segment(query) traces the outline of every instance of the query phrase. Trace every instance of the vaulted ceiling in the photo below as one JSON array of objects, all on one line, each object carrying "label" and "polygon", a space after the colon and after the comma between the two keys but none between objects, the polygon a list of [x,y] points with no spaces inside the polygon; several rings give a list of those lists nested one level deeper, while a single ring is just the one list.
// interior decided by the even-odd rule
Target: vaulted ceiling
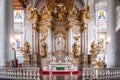
[{"label": "vaulted ceiling", "polygon": [[27,0],[13,0],[13,6],[14,10],[24,10],[26,8]]}]

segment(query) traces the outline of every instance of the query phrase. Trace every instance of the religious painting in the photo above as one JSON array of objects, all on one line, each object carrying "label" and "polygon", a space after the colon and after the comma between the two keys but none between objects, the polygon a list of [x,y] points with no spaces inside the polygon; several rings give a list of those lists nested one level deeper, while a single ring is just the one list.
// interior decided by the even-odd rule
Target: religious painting
[{"label": "religious painting", "polygon": [[103,26],[107,24],[107,14],[106,10],[102,9],[104,10],[100,9],[102,10],[96,10],[96,24],[100,26]]},{"label": "religious painting", "polygon": [[98,13],[98,19],[106,19],[105,12],[106,11],[100,10]]},{"label": "religious painting", "polygon": [[14,22],[24,22],[24,11],[22,10],[14,10]]}]

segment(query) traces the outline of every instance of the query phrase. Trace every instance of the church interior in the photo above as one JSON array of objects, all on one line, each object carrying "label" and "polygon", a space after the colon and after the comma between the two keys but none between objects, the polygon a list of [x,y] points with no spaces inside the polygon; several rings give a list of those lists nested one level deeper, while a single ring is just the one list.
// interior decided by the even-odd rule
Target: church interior
[{"label": "church interior", "polygon": [[[82,80],[91,79],[105,78],[103,79],[109,78],[115,78],[120,76],[118,73],[120,73],[120,64],[119,60],[120,52],[120,40],[119,42],[120,36],[119,37],[120,29],[120,0],[62,0],[0,0],[0,17],[1,17],[0,21],[1,25],[0,34],[1,37],[0,42],[1,46],[0,47],[0,63],[1,71],[8,70],[9,76],[12,75],[11,80],[14,76],[17,80],[21,77],[21,79],[25,79],[24,74],[29,75],[29,72],[30,71],[36,71],[35,73],[33,72],[30,75],[37,75],[34,77],[32,76],[31,78],[41,78],[40,75],[43,75],[41,80],[78,80],[82,79],[78,75],[86,78]],[[61,78],[53,76],[54,78],[50,79],[52,74],[61,74],[65,76]],[[66,74],[74,75],[72,79],[69,77],[65,77]],[[42,74],[49,74],[50,76],[45,76]],[[23,72],[17,70],[22,70],[23,68]],[[4,75],[1,72],[0,75]],[[26,72],[28,68],[28,73]],[[22,76],[18,76],[21,74]],[[110,77],[109,76],[110,73]]]}]

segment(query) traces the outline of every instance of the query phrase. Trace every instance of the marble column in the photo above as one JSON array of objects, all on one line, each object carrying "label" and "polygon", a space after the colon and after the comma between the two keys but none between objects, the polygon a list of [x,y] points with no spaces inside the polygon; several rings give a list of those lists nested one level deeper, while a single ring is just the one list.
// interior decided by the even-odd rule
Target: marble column
[{"label": "marble column", "polygon": [[108,20],[107,25],[108,23],[107,28],[108,26],[107,30],[108,38],[110,39],[107,46],[107,54],[106,61],[107,67],[116,67],[117,65],[116,66],[117,61],[116,63],[117,58],[116,51],[116,42],[115,38],[116,40],[115,33],[115,7],[116,3],[115,2],[117,1],[112,0],[108,0]]},{"label": "marble column", "polygon": [[33,23],[33,24],[32,28],[33,26],[32,31],[32,47],[33,51],[32,49],[33,52],[32,53],[33,57],[32,64],[33,67],[39,67],[40,66],[40,62],[39,49],[39,38],[38,25],[37,23]]},{"label": "marble column", "polygon": [[0,66],[5,66],[5,63],[6,61],[10,61],[14,58],[12,50],[12,45],[10,43],[10,37],[12,36],[13,24],[12,26],[13,21],[12,17],[13,19],[13,9],[12,0],[0,0]]},{"label": "marble column", "polygon": [[84,63],[83,67],[88,67],[88,23],[86,21],[84,24],[84,33],[83,31],[84,35],[84,61],[83,59]]},{"label": "marble column", "polygon": [[116,25],[115,29],[116,35],[115,33],[116,37],[116,48],[117,46],[116,55],[116,62],[115,62],[117,67],[120,67],[120,0],[116,0],[115,14],[115,25]]}]

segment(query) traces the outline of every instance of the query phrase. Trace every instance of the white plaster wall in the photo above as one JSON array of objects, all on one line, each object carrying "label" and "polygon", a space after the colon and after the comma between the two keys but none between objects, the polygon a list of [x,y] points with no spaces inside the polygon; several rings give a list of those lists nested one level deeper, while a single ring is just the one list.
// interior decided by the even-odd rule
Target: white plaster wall
[{"label": "white plaster wall", "polygon": [[94,42],[97,37],[97,26],[95,24],[95,20],[93,19],[90,23],[89,21],[88,28],[88,54],[91,54],[89,52],[91,48],[91,42],[92,44],[93,40]]},{"label": "white plaster wall", "polygon": [[30,47],[31,49],[32,47],[32,24],[27,18],[26,20],[25,33],[25,39],[28,43],[29,41]]},{"label": "white plaster wall", "polygon": [[70,28],[68,32],[68,52],[72,53],[72,49],[73,51],[72,46],[72,28]]},{"label": "white plaster wall", "polygon": [[5,11],[5,1],[4,0],[0,0],[0,25],[1,23],[0,28],[0,66],[5,66],[5,13],[4,15]]},{"label": "white plaster wall", "polygon": [[120,28],[120,1],[118,0],[116,1],[118,1],[117,4],[115,14],[116,12],[116,33]]},{"label": "white plaster wall", "polygon": [[52,52],[52,32],[49,28],[48,33],[48,44],[49,48],[48,46],[48,52]]}]

